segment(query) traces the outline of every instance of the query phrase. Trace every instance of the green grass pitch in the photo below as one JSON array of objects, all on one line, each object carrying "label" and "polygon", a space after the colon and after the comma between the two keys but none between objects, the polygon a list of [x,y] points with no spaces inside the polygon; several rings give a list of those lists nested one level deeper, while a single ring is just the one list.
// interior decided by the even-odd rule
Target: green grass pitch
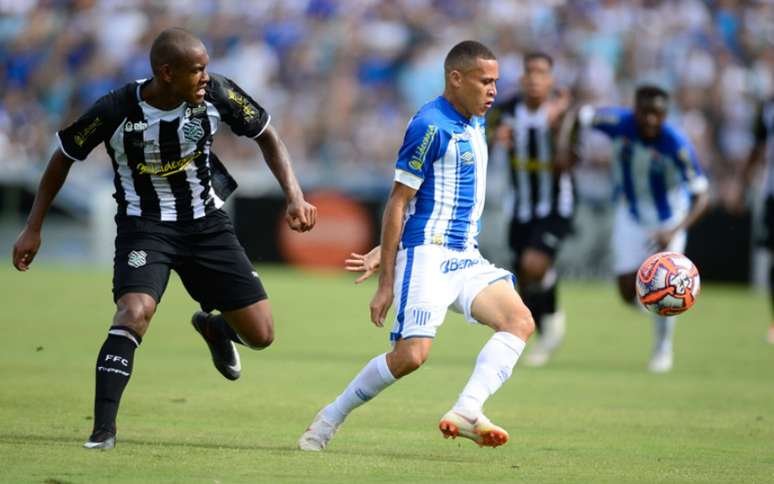
[{"label": "green grass pitch", "polygon": [[368,359],[388,348],[388,329],[376,329],[369,323],[367,306],[374,289],[374,281],[355,287],[350,276],[312,274],[275,267],[258,267],[274,306],[277,338],[274,345],[261,353],[242,349],[243,375],[237,383],[224,380],[211,365],[207,349],[187,321],[195,307],[175,275],[136,358],[134,373],[120,406],[117,449],[110,451],[86,451],[80,447],[91,428],[94,362],[112,316],[109,272],[35,266],[24,275],[9,268],[0,273],[3,303],[0,330],[0,476],[2,482],[74,483],[99,482],[505,482],[690,482],[729,483],[774,482],[774,348],[762,340],[770,314],[766,296],[745,289],[707,285],[694,308],[677,323],[675,371],[663,376],[645,372],[651,342],[650,319],[619,304],[612,283],[566,283],[560,296],[568,315],[568,337],[552,365],[542,370],[517,367],[513,377],[486,405],[488,416],[511,432],[511,442],[497,449],[481,449],[466,439],[444,440],[436,428],[438,419],[450,407],[470,374],[476,356],[490,331],[464,323],[459,315],[451,314],[437,336],[428,364],[353,413],[324,453],[303,453],[295,449],[296,440],[322,405],[333,399]]}]

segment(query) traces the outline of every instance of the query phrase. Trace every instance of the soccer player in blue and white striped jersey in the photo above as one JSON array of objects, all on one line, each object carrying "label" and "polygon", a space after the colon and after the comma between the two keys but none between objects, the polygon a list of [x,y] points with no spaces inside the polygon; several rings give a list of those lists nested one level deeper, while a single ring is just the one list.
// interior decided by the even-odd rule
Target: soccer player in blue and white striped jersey
[{"label": "soccer player in blue and white striped jersey", "polygon": [[[636,89],[634,110],[622,107],[595,109],[589,106],[581,108],[579,115],[580,122],[608,135],[613,143],[613,173],[617,203],[612,240],[614,271],[617,276],[620,295],[627,303],[636,304],[635,283],[638,266],[652,253],[662,250],[683,252],[686,241],[686,231],[704,212],[708,203],[708,182],[703,173],[691,144],[677,128],[665,121],[669,98],[668,93],[657,86],[645,85]],[[672,341],[676,317],[654,316],[655,341],[649,369],[654,372],[665,372],[671,370],[673,361]]]},{"label": "soccer player in blue and white striped jersey", "polygon": [[379,286],[370,306],[372,323],[381,328],[391,303],[396,305],[396,316],[390,336],[393,349],[371,360],[336,399],[320,411],[298,442],[302,450],[320,451],[324,448],[351,411],[368,401],[397,380],[419,368],[428,356],[433,339],[449,308],[461,312],[470,323],[487,326],[496,331],[479,354],[473,374],[453,408],[442,417],[438,427],[446,437],[466,437],[484,446],[498,446],[508,441],[508,432],[490,421],[482,412],[483,404],[509,377],[534,327],[532,316],[513,287],[513,274],[490,263],[479,254],[477,242],[485,194],[487,152],[483,116],[495,100],[498,65],[492,51],[478,42],[465,41],[452,48],[445,61],[445,89],[443,95],[424,105],[410,122],[397,161],[393,188],[383,216]]}]

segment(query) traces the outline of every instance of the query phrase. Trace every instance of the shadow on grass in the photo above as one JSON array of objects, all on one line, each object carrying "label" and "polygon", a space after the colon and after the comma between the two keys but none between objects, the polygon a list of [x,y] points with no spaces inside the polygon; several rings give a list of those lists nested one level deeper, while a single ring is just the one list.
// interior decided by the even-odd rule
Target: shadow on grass
[{"label": "shadow on grass", "polygon": [[[421,455],[412,452],[382,451],[375,449],[352,450],[342,449],[327,450],[320,453],[301,451],[294,446],[252,444],[248,445],[192,442],[155,441],[132,439],[122,439],[117,442],[118,449],[123,444],[127,444],[151,447],[191,448],[213,450],[223,449],[225,450],[278,452],[289,455],[332,455],[389,458],[409,461],[455,463],[461,464],[478,462],[478,459],[432,454]],[[76,448],[81,446],[82,442],[67,436],[51,436],[16,434],[0,434],[0,443],[13,444],[68,444]]]}]

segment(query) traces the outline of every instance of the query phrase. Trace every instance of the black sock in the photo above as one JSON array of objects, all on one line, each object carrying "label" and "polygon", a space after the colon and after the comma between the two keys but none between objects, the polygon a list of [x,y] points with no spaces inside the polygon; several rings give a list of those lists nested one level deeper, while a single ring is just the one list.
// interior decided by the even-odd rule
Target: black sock
[{"label": "black sock", "polygon": [[557,300],[557,285],[555,282],[549,289],[545,289],[541,292],[542,304],[542,309],[545,314],[552,314],[556,312],[558,307]]},{"label": "black sock", "polygon": [[522,291],[521,296],[523,301],[531,313],[535,324],[536,330],[539,334],[542,328],[541,326],[541,322],[544,311],[543,304],[543,300],[541,292],[534,287],[527,287]]},{"label": "black sock", "polygon": [[110,329],[108,336],[101,349],[96,364],[94,416],[94,430],[101,429],[115,431],[115,424],[118,408],[123,391],[129,380],[133,365],[133,358],[135,350],[141,342],[141,337],[129,328],[124,326],[115,326]]},{"label": "black sock", "polygon": [[207,319],[207,325],[208,333],[218,338],[224,338],[239,344],[244,344],[235,331],[228,323],[225,319],[222,314],[214,315],[211,313]]}]

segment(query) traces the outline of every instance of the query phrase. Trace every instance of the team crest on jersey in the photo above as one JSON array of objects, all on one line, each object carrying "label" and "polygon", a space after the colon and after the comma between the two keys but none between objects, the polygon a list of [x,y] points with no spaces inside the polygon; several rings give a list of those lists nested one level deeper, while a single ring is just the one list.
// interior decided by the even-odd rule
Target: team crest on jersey
[{"label": "team crest on jersey", "polygon": [[137,268],[144,266],[147,262],[147,253],[142,250],[136,251],[138,250],[134,250],[129,253],[128,258],[128,264],[130,267]]},{"label": "team crest on jersey", "polygon": [[184,137],[188,142],[197,143],[204,135],[204,130],[201,125],[202,123],[201,119],[197,118],[191,119],[184,125],[182,129]]}]

